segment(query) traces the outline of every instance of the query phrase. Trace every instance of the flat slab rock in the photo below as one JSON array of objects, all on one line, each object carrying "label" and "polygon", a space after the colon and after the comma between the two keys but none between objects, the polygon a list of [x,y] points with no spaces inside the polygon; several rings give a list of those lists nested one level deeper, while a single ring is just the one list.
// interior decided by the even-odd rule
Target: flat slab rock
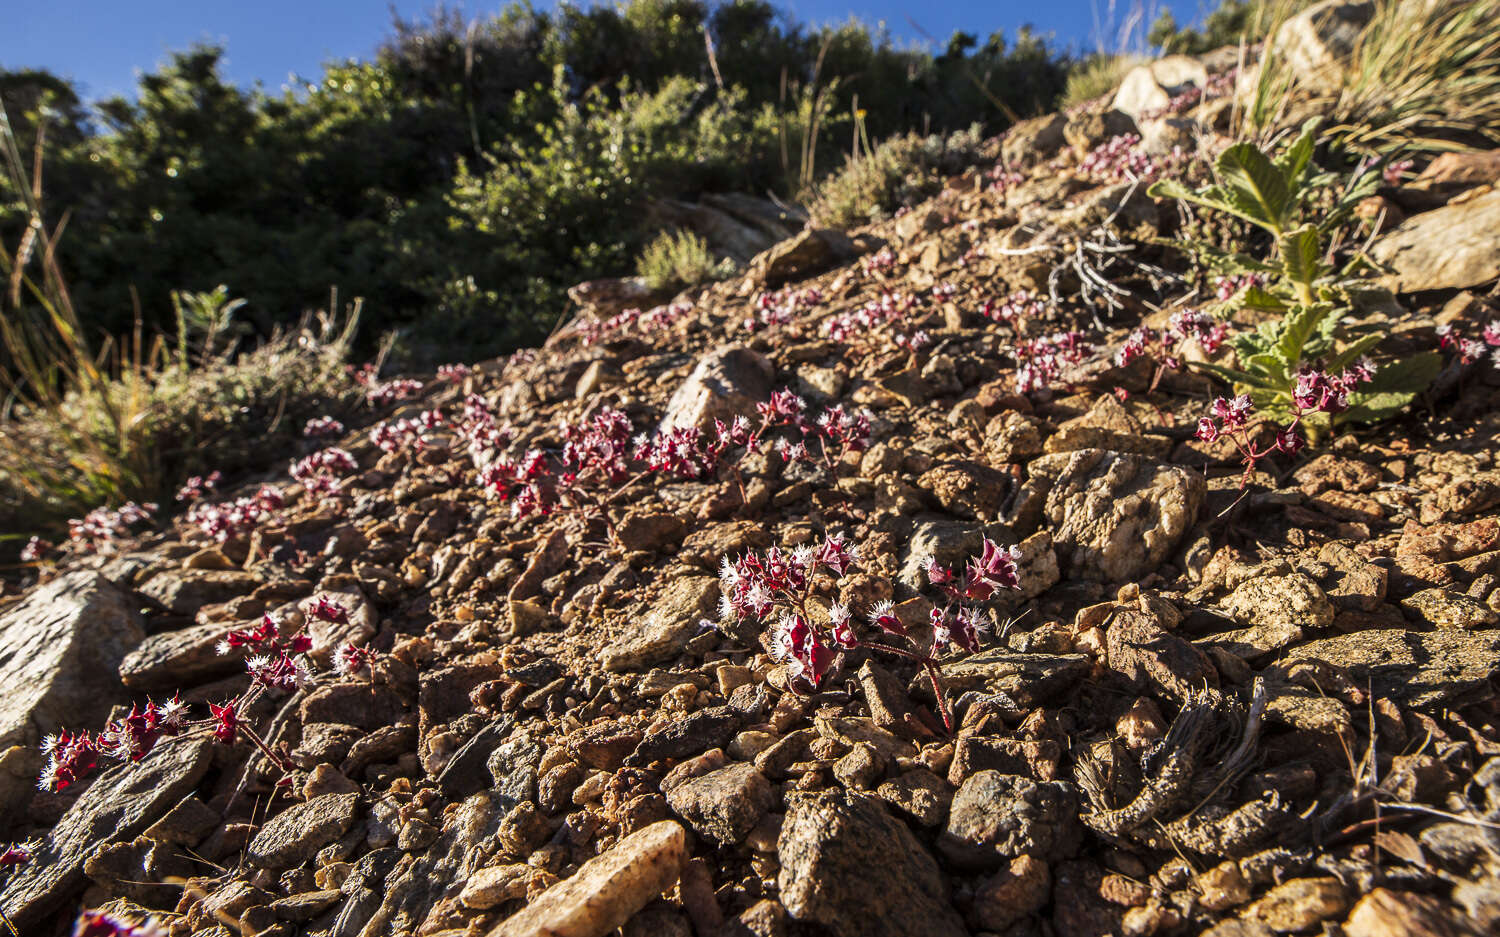
[{"label": "flat slab rock", "polygon": [[248,856],[257,865],[277,870],[294,867],[311,858],[323,847],[337,840],[347,832],[353,823],[358,805],[358,793],[321,795],[287,809],[266,823],[258,832],[249,845]]},{"label": "flat slab rock", "polygon": [[1420,709],[1483,700],[1493,695],[1492,677],[1500,668],[1500,630],[1415,632],[1401,629],[1363,631],[1305,643],[1287,652],[1287,662],[1303,659],[1315,659],[1347,669],[1361,687],[1369,679],[1374,696],[1390,698]]},{"label": "flat slab rock", "polygon": [[45,839],[33,862],[20,868],[0,895],[0,908],[24,935],[78,896],[88,884],[82,868],[88,857],[105,844],[130,841],[162,817],[195,788],[210,766],[212,743],[204,738],[163,743],[140,762],[125,764],[103,773],[87,788]]},{"label": "flat slab rock", "polygon": [[233,625],[219,622],[212,622],[149,636],[124,658],[119,667],[120,676],[127,687],[148,691],[167,690],[182,686],[192,686],[244,670],[243,656],[237,655],[220,655],[215,647]]},{"label": "flat slab rock", "polygon": [[787,812],[778,841],[778,854],[781,865],[778,881],[783,904],[792,918],[820,923],[837,937],[964,937],[968,933],[950,903],[946,885],[935,859],[902,822],[894,818],[878,799],[838,792],[795,800]]},{"label": "flat slab rock", "polygon": [[634,914],[677,882],[686,856],[686,834],[681,824],[665,819],[632,833],[608,850],[583,864],[573,876],[550,887],[529,905],[490,931],[488,937],[602,937],[628,921]]},{"label": "flat slab rock", "polygon": [[118,695],[114,677],[122,660],[144,637],[142,626],[128,594],[91,570],[66,575],[40,588],[0,617],[0,686],[7,688],[0,695],[0,750],[13,745],[35,746],[43,735],[62,728],[93,725],[104,719]]}]

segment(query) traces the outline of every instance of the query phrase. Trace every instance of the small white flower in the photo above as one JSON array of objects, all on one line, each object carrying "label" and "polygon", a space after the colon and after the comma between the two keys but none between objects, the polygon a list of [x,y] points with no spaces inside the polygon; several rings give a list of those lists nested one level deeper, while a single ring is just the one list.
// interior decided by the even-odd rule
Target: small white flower
[{"label": "small white flower", "polygon": [[227,640],[220,640],[215,646],[216,653],[221,656],[225,656],[231,653],[232,647]]}]

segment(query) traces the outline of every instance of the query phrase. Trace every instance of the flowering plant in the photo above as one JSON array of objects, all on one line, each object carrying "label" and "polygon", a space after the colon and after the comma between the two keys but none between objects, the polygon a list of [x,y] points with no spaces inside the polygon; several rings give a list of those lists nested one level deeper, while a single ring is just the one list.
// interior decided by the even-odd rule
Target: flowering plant
[{"label": "flowering plant", "polygon": [[[1001,589],[1018,589],[1017,549],[1004,550],[986,538],[980,556],[971,558],[961,575],[929,559],[925,569],[929,583],[941,593],[942,601],[929,612],[930,640],[921,641],[909,631],[889,601],[876,602],[865,613],[870,628],[857,628],[854,610],[843,602],[826,600],[860,564],[857,548],[838,535],[829,535],[819,544],[805,544],[787,552],[773,546],[764,553],[722,560],[720,614],[725,621],[753,620],[770,626],[767,642],[772,657],[785,665],[792,687],[799,681],[816,690],[825,678],[839,667],[842,652],[864,647],[917,663],[928,675],[945,728],[952,732],[953,722],[941,682],[939,656],[953,648],[971,654],[979,649],[979,635],[987,626],[977,607]],[[860,630],[873,630],[880,638],[861,638]]]},{"label": "flowering plant", "polygon": [[[1336,272],[1333,263],[1335,235],[1359,201],[1372,192],[1380,179],[1374,170],[1356,172],[1327,208],[1318,200],[1336,184],[1334,175],[1312,171],[1318,121],[1307,122],[1300,135],[1273,158],[1250,141],[1228,146],[1215,163],[1216,183],[1195,190],[1173,180],[1158,181],[1149,189],[1153,197],[1169,197],[1238,218],[1265,231],[1274,240],[1276,255],[1268,260],[1218,252],[1203,245],[1187,244],[1223,271],[1238,276],[1259,275],[1262,281],[1241,286],[1242,280],[1234,280],[1229,302],[1272,317],[1257,329],[1232,339],[1239,366],[1199,365],[1232,385],[1236,395],[1247,395],[1255,408],[1276,419],[1303,424],[1310,438],[1332,428],[1335,421],[1374,421],[1398,412],[1432,381],[1441,363],[1435,352],[1413,355],[1380,368],[1377,374],[1367,366],[1349,375],[1345,373],[1387,337],[1379,330],[1353,334],[1339,328],[1353,283],[1350,268]],[[1297,400],[1299,388],[1307,373],[1318,373],[1342,382],[1346,406],[1311,411]],[[1327,414],[1322,420],[1308,420],[1313,413]]]},{"label": "flowering plant", "polygon": [[[289,692],[312,686],[315,676],[308,656],[313,642],[302,630],[282,635],[280,621],[268,614],[254,628],[229,630],[215,648],[222,655],[245,653],[245,666],[252,682],[243,694],[222,703],[208,703],[208,719],[189,720],[188,705],[177,696],[160,703],[148,700],[143,707],[137,704],[123,717],[109,721],[99,733],[63,731],[46,737],[40,748],[46,760],[37,785],[43,790],[62,790],[78,782],[95,768],[100,757],[139,762],[163,739],[198,731],[205,732],[221,744],[232,744],[244,736],[272,763],[285,773],[293,769],[283,756],[272,750],[244,717],[262,693]],[[343,676],[373,665],[373,654],[368,649],[347,645],[336,652],[334,672]],[[310,618],[335,622],[348,620],[348,609],[322,595],[306,612]]]}]

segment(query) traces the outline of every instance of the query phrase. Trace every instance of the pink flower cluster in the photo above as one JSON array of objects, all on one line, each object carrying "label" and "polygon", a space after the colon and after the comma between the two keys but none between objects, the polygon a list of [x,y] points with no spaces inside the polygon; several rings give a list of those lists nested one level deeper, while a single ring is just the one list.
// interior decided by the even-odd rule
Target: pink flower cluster
[{"label": "pink flower cluster", "polygon": [[468,365],[460,363],[440,365],[436,370],[436,378],[440,381],[452,383],[460,383],[472,374],[472,370]]},{"label": "pink flower cluster", "polygon": [[317,438],[338,435],[343,433],[345,429],[344,424],[331,416],[325,416],[309,419],[304,426],[303,435],[308,438]]},{"label": "pink flower cluster", "polygon": [[214,490],[222,479],[221,473],[216,470],[206,476],[191,476],[176,494],[175,499],[180,502],[193,502],[203,497],[205,493]]},{"label": "pink flower cluster", "polygon": [[1113,137],[1089,152],[1079,166],[1079,173],[1104,182],[1121,182],[1145,180],[1177,171],[1189,161],[1189,155],[1178,146],[1163,157],[1152,156],[1141,145],[1141,138],[1136,134],[1126,134]]},{"label": "pink flower cluster", "polygon": [[990,181],[990,190],[1005,192],[1012,188],[1021,184],[1024,180],[1024,175],[1018,172],[1007,170],[1003,163],[998,163],[985,174]]},{"label": "pink flower cluster", "polygon": [[161,738],[178,734],[186,728],[186,704],[175,696],[161,705],[148,701],[144,709],[134,705],[126,716],[109,722],[96,737],[84,732],[75,734],[65,731],[49,736],[42,742],[41,751],[46,760],[39,779],[41,790],[63,790],[85,777],[96,765],[100,756],[137,762],[151,751]]},{"label": "pink flower cluster", "polygon": [[396,379],[370,389],[366,395],[367,400],[372,406],[379,407],[386,406],[415,396],[422,392],[424,386],[422,382],[414,379]]},{"label": "pink flower cluster", "polygon": [[37,536],[32,536],[21,551],[20,558],[23,563],[34,563],[40,561],[46,553],[54,548],[54,544]]},{"label": "pink flower cluster", "polygon": [[774,292],[758,294],[754,303],[753,315],[746,318],[744,326],[747,331],[755,332],[764,327],[790,324],[798,311],[814,308],[822,302],[821,292],[815,288],[799,290],[786,288]]},{"label": "pink flower cluster", "polygon": [[83,552],[93,552],[117,538],[127,535],[131,525],[149,520],[159,507],[154,503],[138,504],[134,502],[128,502],[116,510],[96,508],[80,519],[69,519],[68,524],[70,542],[76,550]]},{"label": "pink flower cluster", "polygon": [[862,272],[866,277],[891,271],[897,264],[897,255],[889,247],[883,247],[875,253],[862,257],[860,263]]},{"label": "pink flower cluster", "polygon": [[1413,159],[1404,159],[1388,163],[1382,170],[1382,178],[1387,186],[1398,186],[1415,165]]},{"label": "pink flower cluster", "polygon": [[[311,686],[313,678],[311,666],[305,656],[311,650],[312,641],[306,634],[301,632],[284,639],[279,632],[279,624],[273,616],[266,614],[257,628],[245,630],[231,629],[215,648],[220,655],[227,655],[237,650],[252,652],[245,662],[253,684],[272,689],[291,690]],[[342,613],[343,609],[335,603],[330,603]],[[327,602],[326,598],[320,598],[320,602]]]},{"label": "pink flower cluster", "polygon": [[470,457],[477,466],[493,458],[494,453],[509,443],[514,433],[508,425],[501,425],[486,401],[478,395],[471,393],[465,397],[461,416],[455,428],[457,435],[464,442]]},{"label": "pink flower cluster", "polygon": [[1002,322],[1014,328],[1019,328],[1025,321],[1042,318],[1046,312],[1046,305],[1032,290],[1016,290],[1001,300],[988,299],[983,302],[978,310],[980,314],[996,322]]},{"label": "pink flower cluster", "polygon": [[819,460],[831,471],[849,453],[862,451],[868,447],[872,429],[868,413],[847,411],[842,405],[829,406],[815,421],[808,421],[806,414],[806,402],[786,388],[773,393],[768,401],[756,405],[762,420],[761,428],[751,437],[750,445],[754,446],[765,432],[774,427],[790,427],[800,432],[801,440],[782,438],[776,442],[776,450],[786,462],[810,461],[813,457],[808,444],[817,443]]},{"label": "pink flower cluster", "polygon": [[1351,393],[1356,385],[1372,380],[1375,368],[1363,357],[1338,375],[1330,375],[1324,371],[1305,367],[1299,371],[1291,393],[1294,413],[1291,423],[1277,431],[1271,443],[1258,448],[1249,433],[1249,419],[1254,409],[1250,395],[1243,394],[1231,399],[1217,398],[1211,403],[1209,415],[1199,419],[1196,437],[1204,442],[1214,442],[1222,438],[1229,439],[1239,452],[1245,468],[1241,484],[1246,485],[1258,462],[1276,451],[1293,456],[1304,447],[1306,441],[1299,427],[1305,418],[1316,413],[1336,414],[1349,408]]},{"label": "pink flower cluster", "polygon": [[269,516],[284,506],[284,499],[280,491],[270,486],[263,485],[253,496],[239,498],[229,502],[214,504],[200,501],[189,510],[186,519],[219,543],[248,534]]},{"label": "pink flower cluster", "polygon": [[31,863],[40,845],[35,841],[26,841],[10,844],[0,851],[0,869],[10,868]]},{"label": "pink flower cluster", "polygon": [[302,484],[311,495],[336,495],[342,488],[341,477],[357,470],[358,464],[350,453],[340,448],[330,447],[311,454],[293,463],[290,469],[292,479]]},{"label": "pink flower cluster", "polygon": [[[1496,365],[1500,367],[1500,319],[1489,323],[1483,328],[1480,339],[1471,339],[1464,337],[1451,323],[1438,326],[1436,330],[1439,340],[1439,347],[1454,351],[1458,354],[1460,363],[1467,365],[1489,354]],[[1496,349],[1490,353],[1489,348]]]},{"label": "pink flower cluster", "polygon": [[166,937],[168,932],[156,924],[154,920],[137,923],[111,913],[99,910],[85,911],[75,923],[73,937]]},{"label": "pink flower cluster", "polygon": [[634,326],[637,334],[647,334],[667,328],[687,315],[694,308],[689,303],[676,303],[654,307],[645,313],[638,308],[628,308],[604,320],[589,319],[578,326],[583,346],[592,346]]},{"label": "pink flower cluster", "polygon": [[1125,367],[1138,357],[1153,358],[1158,364],[1157,374],[1152,383],[1153,389],[1164,370],[1177,370],[1181,368],[1181,353],[1184,345],[1195,341],[1205,354],[1212,355],[1217,351],[1226,337],[1226,325],[1199,310],[1187,309],[1175,313],[1170,317],[1167,328],[1160,330],[1144,326],[1139,327],[1130,334],[1115,355],[1115,366]]},{"label": "pink flower cluster", "polygon": [[989,601],[999,589],[1019,589],[1018,549],[1004,550],[986,538],[979,556],[971,558],[961,576],[929,559],[927,566],[928,581],[942,593],[946,601],[930,611],[931,641],[925,645],[916,641],[889,601],[876,602],[867,612],[867,620],[884,640],[863,640],[856,631],[854,610],[842,602],[815,601],[820,593],[831,593],[860,563],[857,548],[838,535],[829,535],[819,544],[805,544],[787,552],[774,547],[760,555],[750,554],[733,561],[726,557],[721,564],[720,617],[726,621],[754,620],[771,626],[766,642],[772,658],[786,665],[789,678],[817,688],[826,676],[839,666],[840,653],[862,647],[885,652],[919,664],[928,674],[946,726],[951,730],[952,719],[945,702],[936,657],[952,648],[971,653],[979,649],[979,635],[984,626],[975,603]]},{"label": "pink flower cluster", "polygon": [[1079,364],[1093,352],[1092,346],[1084,341],[1081,333],[1075,330],[1032,339],[1017,338],[1012,352],[1018,363],[1015,387],[1018,393],[1024,394],[1048,389],[1059,377],[1066,366]]},{"label": "pink flower cluster", "polygon": [[383,422],[373,427],[369,434],[370,441],[384,452],[390,453],[410,447],[419,450],[424,448],[431,434],[445,428],[447,424],[440,412],[435,410],[426,410],[414,418],[402,418]]},{"label": "pink flower cluster", "polygon": [[851,627],[852,616],[847,607],[835,602],[827,611],[826,633],[819,625],[810,602],[813,590],[809,581],[823,568],[837,582],[857,566],[858,549],[835,534],[816,546],[806,544],[786,553],[773,546],[762,555],[749,554],[734,562],[725,557],[721,565],[721,617],[728,621],[748,618],[771,623],[770,649],[773,657],[787,665],[789,675],[816,687],[837,662],[837,649],[851,649],[860,645]]},{"label": "pink flower cluster", "polygon": [[1227,302],[1243,290],[1253,287],[1261,287],[1264,283],[1264,278],[1262,274],[1256,273],[1249,273],[1226,276],[1217,278],[1215,284],[1215,295],[1217,300],[1221,302]]},{"label": "pink flower cluster", "polygon": [[908,321],[911,313],[916,306],[916,300],[906,293],[882,293],[879,299],[868,301],[858,309],[837,314],[825,321],[823,329],[825,335],[833,341],[848,344],[860,339],[867,339],[884,331],[889,331],[892,345],[912,352],[926,345],[930,339],[926,333]]}]

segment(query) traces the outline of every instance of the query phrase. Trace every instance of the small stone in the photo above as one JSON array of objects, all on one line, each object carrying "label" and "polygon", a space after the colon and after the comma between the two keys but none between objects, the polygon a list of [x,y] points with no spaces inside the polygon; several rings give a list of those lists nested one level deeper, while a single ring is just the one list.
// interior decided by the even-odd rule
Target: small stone
[{"label": "small stone", "polygon": [[853,746],[849,752],[836,761],[833,768],[834,776],[847,788],[858,790],[865,790],[884,773],[886,762],[870,744],[862,742]]},{"label": "small stone", "polygon": [[933,937],[963,937],[966,931],[951,905],[944,880],[936,862],[905,825],[891,817],[877,800],[837,793],[794,800],[787,813],[778,844],[780,897],[791,917],[820,924],[837,937],[906,937],[917,933]]},{"label": "small stone", "polygon": [[516,898],[529,898],[556,883],[556,877],[550,873],[525,864],[508,864],[483,868],[470,877],[459,893],[458,900],[465,907],[480,910],[491,909]]},{"label": "small stone", "polygon": [[1238,619],[1250,625],[1280,626],[1285,625],[1319,628],[1330,626],[1334,617],[1333,605],[1318,584],[1304,574],[1295,573],[1287,576],[1257,576],[1242,582],[1223,602],[1223,607]]},{"label": "small stone", "polygon": [[357,793],[324,795],[289,808],[265,824],[249,844],[248,857],[254,862],[272,869],[290,868],[311,859],[322,847],[339,839],[348,831],[354,819],[359,797]]},{"label": "small stone", "polygon": [[695,831],[723,846],[730,846],[742,841],[768,811],[772,801],[772,791],[769,783],[752,764],[739,763],[719,769],[677,785],[667,795],[667,804],[678,814],[684,818]]},{"label": "small stone", "polygon": [[1431,588],[1419,591],[1401,601],[1401,605],[1418,621],[1433,628],[1470,630],[1493,628],[1500,623],[1500,614],[1488,607],[1483,601],[1458,592],[1443,588]]},{"label": "small stone", "polygon": [[1277,886],[1245,909],[1241,916],[1247,920],[1261,923],[1278,933],[1290,933],[1308,929],[1321,922],[1342,915],[1349,905],[1348,893],[1338,879],[1330,877],[1292,879]]},{"label": "small stone", "polygon": [[1051,876],[1047,863],[1034,857],[1024,855],[1012,859],[1006,868],[981,883],[975,892],[970,917],[972,924],[978,929],[1000,932],[1010,927],[1028,915],[1036,912],[1047,903],[1051,893]]},{"label": "small stone", "polygon": [[620,767],[641,741],[642,734],[628,725],[614,722],[603,722],[578,730],[568,737],[566,745],[570,754],[587,766],[606,771],[614,771]]},{"label": "small stone", "polygon": [[1196,876],[1194,882],[1199,894],[1199,904],[1210,911],[1224,911],[1242,904],[1250,899],[1252,892],[1250,885],[1243,876],[1237,862],[1226,861]]},{"label": "small stone", "polygon": [[644,623],[633,625],[630,631],[604,649],[600,661],[607,671],[618,673],[664,662],[677,656],[697,630],[698,623],[712,608],[718,597],[718,580],[710,577],[683,577],[674,580],[646,614]]},{"label": "small stone", "polygon": [[1455,915],[1444,902],[1430,896],[1376,887],[1356,904],[1344,926],[1345,937],[1477,937],[1478,931]]},{"label": "small stone", "polygon": [[309,801],[326,794],[344,794],[357,792],[359,787],[331,764],[321,763],[315,766],[303,787],[303,798]]},{"label": "small stone", "polygon": [[947,827],[937,842],[939,849],[953,864],[972,869],[994,869],[1006,860],[1023,854],[1052,860],[1072,856],[1082,841],[1082,829],[1078,821],[1077,797],[1070,785],[1062,782],[1037,782],[1027,778],[985,769],[970,776],[958,790],[951,805]]},{"label": "small stone", "polygon": [[622,924],[678,881],[685,858],[685,830],[675,821],[663,820],[630,834],[608,850],[584,863],[573,876],[550,887],[522,910],[491,931],[489,937],[602,937]]},{"label": "small stone", "polygon": [[935,826],[943,822],[953,797],[953,788],[946,780],[926,768],[913,768],[899,777],[881,784],[876,791],[877,796],[911,817],[924,826]]}]

